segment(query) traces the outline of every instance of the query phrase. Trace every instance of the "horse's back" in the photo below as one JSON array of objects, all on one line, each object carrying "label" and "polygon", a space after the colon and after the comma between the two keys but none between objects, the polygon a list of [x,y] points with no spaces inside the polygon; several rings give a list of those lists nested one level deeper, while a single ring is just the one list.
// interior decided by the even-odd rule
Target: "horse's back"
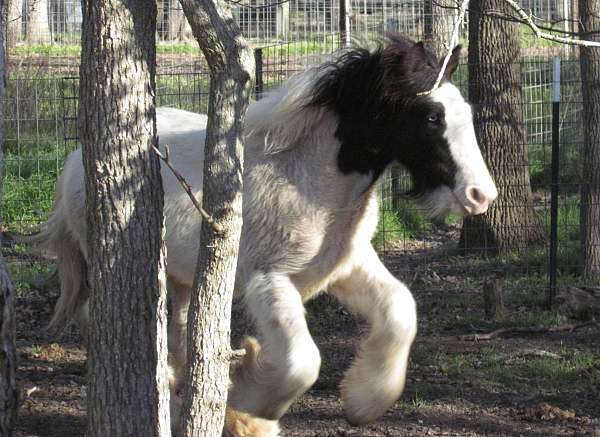
[{"label": "horse's back", "polygon": [[[207,116],[172,108],[157,108],[157,132],[159,139],[160,149],[164,152],[167,145],[169,149],[169,158],[171,163],[193,188],[197,198],[201,202],[202,192],[204,141]],[[165,195],[166,242],[170,260],[169,265],[183,282],[193,276],[196,254],[198,245],[196,241],[199,234],[200,217],[170,169],[162,163],[161,170]],[[82,151],[79,147],[68,156],[57,187],[58,193],[55,200],[53,225],[60,223],[79,244],[83,253],[87,254],[86,236],[84,171],[82,159]]]},{"label": "horse's back", "polygon": [[[166,232],[165,239],[167,250],[169,274],[180,283],[187,285],[192,285],[196,265],[201,221],[200,214],[195,208],[173,173],[166,165],[162,164],[161,171],[165,196],[165,216]],[[198,201],[202,201],[205,132],[207,121],[207,116],[173,108],[157,108],[157,131],[159,138],[160,149],[164,152],[168,145],[169,151],[169,159],[174,168],[182,175],[191,186]]]}]

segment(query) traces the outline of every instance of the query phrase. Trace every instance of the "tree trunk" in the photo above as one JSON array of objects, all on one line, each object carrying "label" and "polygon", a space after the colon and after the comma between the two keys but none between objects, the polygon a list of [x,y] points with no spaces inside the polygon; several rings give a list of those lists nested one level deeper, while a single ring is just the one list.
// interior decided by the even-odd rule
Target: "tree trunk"
[{"label": "tree trunk", "polygon": [[8,0],[8,13],[7,36],[6,45],[9,49],[15,47],[17,43],[21,41],[22,35],[22,7],[23,5],[22,0]]},{"label": "tree trunk", "polygon": [[253,58],[230,11],[228,4],[223,0],[181,0],[184,11],[209,66],[211,79],[203,184],[203,207],[212,215],[223,231],[217,233],[204,219],[201,229],[199,258],[188,320],[188,359],[182,419],[181,423],[185,436],[219,436],[223,428],[229,379],[230,335],[230,313],[242,219],[242,176],[243,168],[242,125],[251,89],[250,79],[253,75]]},{"label": "tree trunk", "polygon": [[490,11],[510,15],[510,9],[504,0],[473,0],[470,5],[469,28],[469,97],[474,106],[474,121],[476,133],[483,155],[498,188],[499,196],[490,210],[484,215],[464,219],[459,246],[463,251],[479,253],[500,253],[525,248],[532,244],[543,242],[545,238],[542,226],[533,208],[532,192],[530,184],[526,137],[522,111],[519,32],[518,24],[485,15]]},{"label": "tree trunk", "polygon": [[[15,378],[17,362],[15,339],[16,335],[15,306],[15,295],[5,263],[0,254],[0,436],[12,437],[18,406],[18,392]],[[4,32],[0,32],[0,102],[5,102],[6,58]],[[2,149],[4,142],[4,105],[0,103],[0,170],[3,162]],[[0,29],[6,29],[6,22],[8,15],[8,5],[6,0],[0,0]],[[0,173],[0,193],[2,188],[3,175]]]},{"label": "tree trunk", "polygon": [[15,343],[16,331],[15,298],[14,290],[4,261],[0,254],[0,371],[0,435],[8,437],[13,436],[14,427],[17,415],[18,403],[18,391],[16,383],[17,356]]},{"label": "tree trunk", "polygon": [[[583,177],[581,193],[581,237],[584,267],[583,272],[586,279],[595,284],[600,284],[600,137],[600,49],[596,47],[581,47],[580,57],[584,116],[584,160]],[[579,9],[582,27],[586,30],[600,30],[600,0],[579,0]],[[600,41],[600,35],[596,34],[589,35],[589,39]]]},{"label": "tree trunk", "polygon": [[168,30],[167,20],[169,12],[168,5],[168,1],[164,0],[157,0],[157,36],[158,36],[157,40],[161,41],[165,41]]},{"label": "tree trunk", "polygon": [[155,49],[156,3],[142,0],[95,0],[84,2],[80,80],[79,128],[83,151],[87,208],[88,274],[91,293],[91,313],[88,366],[90,378],[88,392],[88,436],[170,436],[167,366],[166,300],[164,250],[162,240],[163,230],[163,192],[158,158],[151,149],[157,144],[155,114]]},{"label": "tree trunk", "polygon": [[457,13],[456,3],[451,0],[425,0],[423,16],[424,22],[424,40],[427,46],[440,58],[446,55],[449,49],[448,45],[452,34],[454,21]]},{"label": "tree trunk", "polygon": [[182,41],[189,40],[191,35],[190,34],[190,28],[188,24],[183,10],[178,2],[172,2],[168,15],[169,24],[168,25],[169,41],[176,41],[174,40]]},{"label": "tree trunk", "polygon": [[48,0],[29,0],[27,7],[26,37],[28,43],[41,44],[45,44],[51,42],[50,35],[48,13]]}]

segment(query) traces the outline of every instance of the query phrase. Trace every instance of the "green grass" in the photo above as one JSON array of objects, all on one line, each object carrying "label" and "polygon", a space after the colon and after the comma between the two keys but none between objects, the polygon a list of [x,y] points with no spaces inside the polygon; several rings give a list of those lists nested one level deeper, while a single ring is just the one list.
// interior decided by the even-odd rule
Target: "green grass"
[{"label": "green grass", "polygon": [[327,35],[323,39],[315,40],[311,40],[299,41],[263,47],[262,49],[263,55],[263,59],[268,58],[279,57],[291,55],[292,56],[298,56],[310,54],[328,54],[333,52],[339,48],[339,41],[338,37],[334,37]]},{"label": "green grass", "polygon": [[[268,46],[263,47],[263,56],[275,56],[292,55],[297,56],[318,53],[331,53],[339,48],[339,37],[335,35],[331,35],[327,34],[317,39],[306,40]],[[10,52],[10,56],[32,56],[32,55],[53,57],[64,56],[80,56],[81,48],[79,44],[24,44],[14,47]],[[158,42],[156,49],[158,55],[168,54],[187,55],[200,55],[200,50],[198,45],[194,40],[186,43],[178,43]]]},{"label": "green grass", "polygon": [[33,55],[56,56],[79,56],[80,52],[80,44],[25,44],[21,45],[18,45],[10,50],[10,56],[29,56]]},{"label": "green grass", "polygon": [[159,42],[157,45],[157,54],[166,54],[189,55],[200,55],[200,50],[198,44],[194,41],[192,41],[188,43],[173,43]]},{"label": "green grass", "polygon": [[600,383],[600,374],[596,372],[586,372],[600,362],[600,354],[586,351],[564,349],[558,356],[533,356],[528,354],[512,356],[497,351],[493,348],[487,348],[480,356],[480,369],[485,376],[485,380],[489,383],[501,384],[506,387],[521,388],[525,380],[528,385],[536,387],[551,387],[555,389],[562,387],[572,388],[577,385],[583,386]]},{"label": "green grass", "polygon": [[[412,360],[422,366],[432,368],[437,372],[459,380],[471,380],[496,391],[521,392],[525,394],[532,388],[545,390],[546,394],[563,389],[577,389],[600,383],[600,373],[594,368],[600,364],[600,352],[591,350],[567,348],[565,345],[557,349],[551,343],[548,350],[542,346],[522,347],[499,344],[501,345],[483,345],[479,348],[455,352],[450,351],[416,350]],[[418,390],[427,386],[416,388],[411,404],[421,404]],[[430,402],[424,401],[422,406],[427,406]]]},{"label": "green grass", "polygon": [[[33,284],[44,284],[45,288],[48,287],[59,289],[58,278],[59,277],[55,276],[56,270],[54,263],[42,263],[35,261],[8,262],[8,267],[12,282],[18,296],[23,296],[27,295],[37,287]],[[25,247],[16,247],[15,250],[26,254],[32,249]]]},{"label": "green grass", "polygon": [[411,201],[406,200],[402,200],[398,209],[394,211],[388,202],[383,201],[378,225],[376,233],[373,239],[374,246],[378,249],[384,249],[386,244],[415,238],[431,229],[432,225],[418,205]]},{"label": "green grass", "polygon": [[[54,57],[63,56],[79,56],[81,51],[81,46],[77,44],[24,44],[15,47],[10,50],[10,56],[29,56],[33,55]],[[157,54],[165,54],[196,55],[200,53],[198,44],[194,42],[186,43],[165,43],[159,42],[157,45]]]}]

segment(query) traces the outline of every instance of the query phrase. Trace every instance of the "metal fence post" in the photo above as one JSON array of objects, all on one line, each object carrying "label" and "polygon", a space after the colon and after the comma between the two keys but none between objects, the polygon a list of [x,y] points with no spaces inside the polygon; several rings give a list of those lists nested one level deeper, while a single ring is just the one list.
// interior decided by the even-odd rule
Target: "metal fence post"
[{"label": "metal fence post", "polygon": [[551,308],[556,295],[557,281],[557,260],[558,238],[558,206],[559,184],[560,136],[560,70],[561,66],[559,57],[553,58],[553,82],[552,105],[552,150],[551,173],[551,202],[550,211],[551,225],[549,267],[549,279],[548,304]]},{"label": "metal fence post", "polygon": [[350,11],[351,5],[350,0],[339,0],[339,21],[340,43],[340,47],[350,47]]},{"label": "metal fence post", "polygon": [[255,97],[258,101],[262,96],[264,90],[263,73],[263,55],[262,48],[257,48],[254,50],[255,66]]}]

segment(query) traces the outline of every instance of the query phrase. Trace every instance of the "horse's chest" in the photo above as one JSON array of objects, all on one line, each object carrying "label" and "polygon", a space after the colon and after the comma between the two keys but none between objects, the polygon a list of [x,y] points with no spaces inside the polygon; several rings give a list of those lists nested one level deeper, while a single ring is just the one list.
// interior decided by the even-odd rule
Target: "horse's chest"
[{"label": "horse's chest", "polygon": [[369,244],[377,225],[378,216],[376,199],[369,197],[353,211],[345,211],[334,214],[330,223],[326,228],[319,250],[314,253],[304,269],[292,275],[292,279],[299,290],[304,300],[308,300],[316,293],[325,289],[350,270],[361,253],[361,249],[365,244]]}]

